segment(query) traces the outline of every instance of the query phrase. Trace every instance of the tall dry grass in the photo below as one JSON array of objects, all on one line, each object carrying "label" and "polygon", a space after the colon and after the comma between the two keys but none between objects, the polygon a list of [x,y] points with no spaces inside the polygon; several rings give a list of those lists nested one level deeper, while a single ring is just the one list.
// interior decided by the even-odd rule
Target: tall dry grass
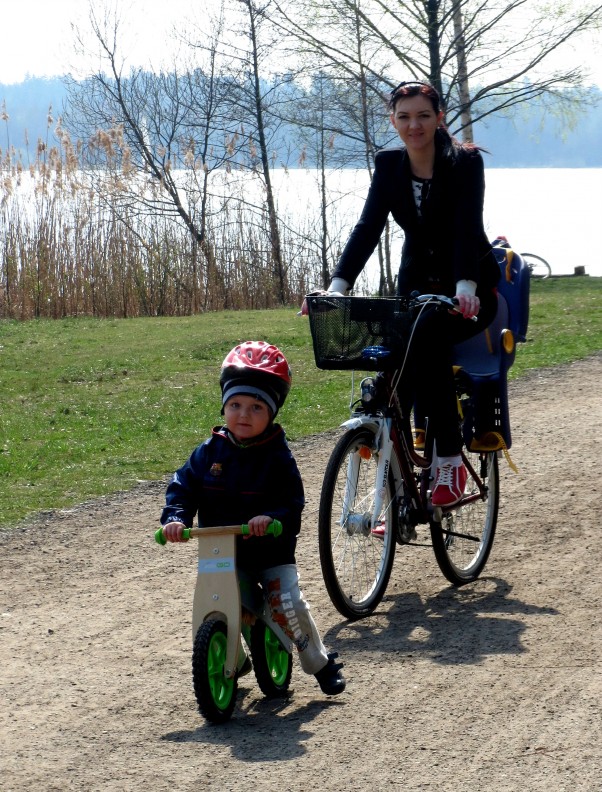
[{"label": "tall dry grass", "polygon": [[[114,189],[107,189],[107,179],[100,190],[97,174],[82,167],[81,147],[74,146],[67,133],[48,116],[48,140],[38,142],[33,154],[19,155],[9,143],[0,153],[0,319],[57,318],[82,315],[101,317],[128,317],[162,315],[184,315],[213,310],[271,308],[279,304],[276,274],[270,270],[270,243],[268,218],[261,205],[247,203],[243,197],[207,213],[206,242],[201,246],[173,216],[173,209],[164,213],[145,211],[139,173],[124,156],[110,175]],[[297,304],[308,289],[319,282],[319,265],[315,245],[308,241],[316,237],[311,228],[297,227],[287,218],[282,227],[282,242],[286,263],[286,301]],[[95,144],[111,148],[111,136],[107,133]],[[160,184],[151,187],[160,192]]]}]

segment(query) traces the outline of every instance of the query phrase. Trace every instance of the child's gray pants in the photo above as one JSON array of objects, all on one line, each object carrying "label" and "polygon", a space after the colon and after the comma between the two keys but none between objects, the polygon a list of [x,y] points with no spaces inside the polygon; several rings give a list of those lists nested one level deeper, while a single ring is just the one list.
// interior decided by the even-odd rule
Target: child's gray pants
[{"label": "child's gray pants", "polygon": [[242,604],[252,611],[261,610],[261,601],[262,595],[270,611],[271,617],[283,630],[297,648],[303,672],[314,674],[321,670],[328,662],[328,657],[307,603],[300,589],[298,571],[295,563],[277,566],[251,574],[244,570],[238,570]]}]

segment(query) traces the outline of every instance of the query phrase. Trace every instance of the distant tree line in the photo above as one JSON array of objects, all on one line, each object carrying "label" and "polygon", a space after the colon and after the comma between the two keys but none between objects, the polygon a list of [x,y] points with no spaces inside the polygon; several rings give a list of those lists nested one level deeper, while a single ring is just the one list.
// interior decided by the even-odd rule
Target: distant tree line
[{"label": "distant tree line", "polygon": [[[564,115],[559,106],[557,114],[551,113],[545,102],[536,100],[517,109],[513,114],[497,114],[474,124],[474,140],[489,150],[492,156],[487,159],[486,167],[497,168],[532,167],[602,168],[602,89],[597,86],[591,86],[584,90],[585,103],[577,119],[575,112]],[[48,133],[48,114],[58,117],[64,113],[67,96],[65,79],[30,78],[21,83],[8,85],[0,84],[0,148],[5,156],[8,149],[25,163],[29,162],[39,139],[45,139]],[[299,129],[285,120],[282,126],[282,148],[277,152],[276,167],[296,168],[316,166],[312,150],[308,150],[306,140]],[[360,168],[366,166],[360,155],[351,152],[347,167]],[[302,85],[294,86],[303,95]],[[571,89],[566,90],[571,104]],[[4,111],[8,117],[6,121],[1,118]],[[51,129],[51,139],[55,142],[54,133]]]}]

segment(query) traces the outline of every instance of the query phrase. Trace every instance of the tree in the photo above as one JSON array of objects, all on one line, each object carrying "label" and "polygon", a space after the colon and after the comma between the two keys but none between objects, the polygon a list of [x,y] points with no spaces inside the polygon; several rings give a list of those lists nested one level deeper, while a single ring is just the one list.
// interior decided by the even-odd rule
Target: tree
[{"label": "tree", "polygon": [[246,9],[248,16],[248,32],[250,69],[248,75],[251,89],[252,109],[258,141],[262,176],[265,184],[266,198],[271,246],[271,258],[278,289],[279,299],[282,304],[287,303],[287,293],[286,282],[274,192],[272,185],[270,170],[270,159],[266,134],[265,99],[262,89],[261,72],[261,64],[262,56],[260,40],[260,30],[262,21],[265,17],[265,10],[259,7],[251,0],[240,0]]},{"label": "tree", "polygon": [[[299,59],[303,65],[303,74],[311,76],[311,82],[293,118],[304,141],[313,136],[309,151],[313,152],[319,173],[319,186],[321,213],[321,272],[323,285],[330,283],[332,249],[327,211],[329,200],[325,174],[326,168],[340,168],[364,166],[371,178],[374,153],[389,139],[386,131],[389,126],[378,88],[375,84],[373,62],[377,57],[382,64],[383,48],[370,42],[370,35],[362,25],[358,13],[361,0],[357,0],[351,12],[341,22],[336,34],[345,43],[340,51],[353,52],[355,65],[346,65],[329,57],[329,53],[314,46],[315,42],[303,39],[293,27],[286,27],[279,13],[272,17],[274,24],[290,34],[290,57]],[[390,293],[394,288],[391,266],[389,226],[378,248],[380,273],[378,290],[380,294]],[[317,29],[322,21],[321,10],[309,3],[304,7],[308,17],[306,24],[307,29]]]},{"label": "tree", "polygon": [[[227,165],[235,154],[224,142],[229,121],[227,96],[230,83],[219,69],[218,44],[222,32],[223,18],[207,36],[204,62],[195,68],[156,73],[139,68],[127,70],[120,48],[120,18],[107,12],[102,15],[91,9],[89,18],[93,44],[101,55],[101,69],[82,82],[68,81],[69,109],[65,119],[66,126],[81,140],[86,141],[85,156],[96,192],[111,213],[123,222],[134,217],[139,224],[147,217],[166,222],[175,220],[183,225],[193,242],[192,257],[194,263],[199,250],[204,260],[205,277],[210,279],[217,274],[214,246],[208,234],[207,224],[210,211],[219,212],[219,207],[211,207],[209,186],[212,173]],[[79,31],[80,46],[87,47],[86,36]],[[199,274],[195,272],[192,288],[196,289]],[[193,310],[200,308],[196,296],[193,300]],[[117,206],[129,210],[114,212]]]},{"label": "tree", "polygon": [[[380,82],[383,93],[395,86],[401,78],[430,81],[441,93],[447,110],[447,124],[456,132],[493,114],[506,113],[533,99],[558,99],[560,89],[581,86],[586,75],[578,64],[565,68],[551,65],[552,57],[584,34],[599,29],[602,22],[602,5],[585,1],[551,7],[536,0],[495,0],[485,3],[474,0],[324,0],[318,9],[310,0],[290,1],[279,5],[279,24],[300,39],[303,50],[310,47],[347,74],[360,75],[360,62],[355,49],[346,46],[347,19],[354,14],[358,16],[365,34],[365,46],[384,49],[394,60],[393,65],[380,58],[371,60],[369,68],[375,81]],[[312,25],[303,23],[309,5],[312,10]],[[316,13],[321,21],[316,24]]]},{"label": "tree", "polygon": [[275,158],[273,153],[281,120],[273,108],[279,101],[279,89],[292,80],[292,75],[286,75],[281,79],[274,75],[268,80],[264,65],[275,44],[270,39],[267,23],[266,6],[259,6],[252,0],[237,0],[231,18],[231,34],[228,41],[224,41],[224,50],[231,66],[228,96],[232,122],[233,135],[244,145],[238,145],[238,164],[256,175],[262,182],[265,195],[265,205],[270,243],[269,257],[274,286],[279,303],[285,304],[290,300],[281,241],[276,199],[271,176],[271,163]]}]

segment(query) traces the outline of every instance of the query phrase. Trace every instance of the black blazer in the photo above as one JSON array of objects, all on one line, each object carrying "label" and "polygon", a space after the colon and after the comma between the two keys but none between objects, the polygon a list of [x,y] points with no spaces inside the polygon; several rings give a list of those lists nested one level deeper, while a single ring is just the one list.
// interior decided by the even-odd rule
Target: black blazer
[{"label": "black blazer", "polygon": [[484,165],[479,149],[458,148],[454,159],[444,156],[441,145],[437,140],[435,163],[430,189],[421,206],[422,218],[418,215],[412,191],[410,164],[405,148],[383,149],[376,154],[373,178],[362,214],[350,236],[333,275],[353,284],[376,247],[390,213],[405,233],[398,283],[398,293],[408,295],[414,290],[455,295],[457,280],[469,279],[477,282],[477,294],[494,287],[499,278],[500,272],[483,227],[484,179]]}]

